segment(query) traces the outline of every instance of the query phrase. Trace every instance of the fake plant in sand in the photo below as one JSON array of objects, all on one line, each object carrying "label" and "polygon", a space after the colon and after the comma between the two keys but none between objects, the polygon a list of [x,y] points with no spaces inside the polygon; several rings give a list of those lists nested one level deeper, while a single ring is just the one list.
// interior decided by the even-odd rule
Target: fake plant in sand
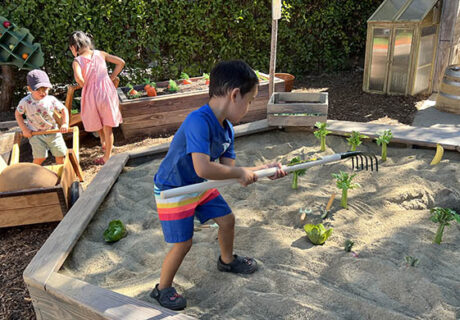
[{"label": "fake plant in sand", "polygon": [[448,208],[435,207],[430,210],[431,214],[432,214],[431,218],[430,218],[432,222],[439,223],[435,238],[433,242],[437,244],[441,244],[444,228],[445,226],[449,226],[451,221],[456,220],[460,224],[460,215],[453,210]]},{"label": "fake plant in sand", "polygon": [[389,130],[385,130],[376,140],[376,142],[378,145],[382,145],[382,148],[381,161],[386,161],[387,155],[387,146],[390,142],[391,138],[393,137],[390,129],[387,129]]},{"label": "fake plant in sand", "polygon": [[347,203],[347,199],[348,189],[352,189],[357,187],[361,187],[360,184],[356,183],[352,183],[352,179],[357,175],[355,174],[351,175],[345,172],[341,171],[337,174],[332,174],[333,177],[336,178],[336,184],[339,189],[342,189],[342,191],[341,206],[346,209],[348,209]]},{"label": "fake plant in sand", "polygon": [[333,229],[332,228],[327,230],[325,228],[322,224],[316,224],[318,225],[311,224],[307,224],[303,227],[307,234],[307,236],[312,243],[316,245],[321,245],[325,243],[325,242],[332,233]]},{"label": "fake plant in sand", "polygon": [[[301,169],[292,172],[293,176],[291,188],[295,190],[298,189],[298,177],[301,176],[305,175],[306,171],[306,169]],[[305,161],[301,161],[299,157],[295,157],[289,162],[288,166],[295,165],[299,164],[304,162]]]},{"label": "fake plant in sand", "polygon": [[352,131],[352,132],[349,138],[347,138],[348,143],[351,147],[351,150],[349,151],[356,151],[357,146],[361,145],[362,143],[361,139],[368,138],[369,138],[368,136],[360,134],[360,133],[356,131]]},{"label": "fake plant in sand", "polygon": [[327,124],[326,123],[316,122],[315,127],[317,127],[319,129],[313,132],[316,138],[320,139],[321,143],[321,146],[320,151],[325,151],[326,145],[325,139],[327,134],[331,133],[332,132],[326,129]]},{"label": "fake plant in sand", "polygon": [[118,241],[127,235],[127,231],[123,223],[119,220],[114,220],[109,223],[108,227],[104,232],[103,236],[105,241],[109,243]]}]

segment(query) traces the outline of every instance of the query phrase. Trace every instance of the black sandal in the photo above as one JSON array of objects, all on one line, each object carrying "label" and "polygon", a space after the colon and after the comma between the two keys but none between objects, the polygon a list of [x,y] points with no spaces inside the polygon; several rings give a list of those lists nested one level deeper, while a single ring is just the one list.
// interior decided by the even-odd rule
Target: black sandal
[{"label": "black sandal", "polygon": [[161,290],[158,289],[158,283],[155,287],[150,294],[150,296],[158,301],[160,305],[166,308],[173,310],[183,310],[186,306],[186,299],[181,295],[179,295],[173,287],[166,288]]},{"label": "black sandal", "polygon": [[231,263],[227,264],[223,263],[220,256],[217,263],[217,267],[219,271],[226,272],[246,274],[250,274],[254,272],[258,269],[257,263],[255,259],[247,257],[241,257],[237,255],[233,255],[234,259]]}]

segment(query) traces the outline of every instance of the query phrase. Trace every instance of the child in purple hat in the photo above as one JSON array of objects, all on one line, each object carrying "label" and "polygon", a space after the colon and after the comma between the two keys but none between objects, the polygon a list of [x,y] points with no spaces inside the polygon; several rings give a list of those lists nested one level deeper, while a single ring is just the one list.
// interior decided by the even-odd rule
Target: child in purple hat
[{"label": "child in purple hat", "polygon": [[[22,131],[24,137],[28,138],[32,148],[34,163],[41,165],[48,156],[48,149],[56,159],[56,164],[63,164],[67,148],[61,133],[38,135],[32,135],[32,132],[58,129],[58,125],[53,115],[56,110],[63,119],[60,130],[63,134],[68,131],[68,112],[65,106],[56,98],[48,94],[49,90],[52,86],[47,75],[44,71],[36,69],[31,71],[27,74],[27,86],[30,93],[19,102],[15,112],[15,117],[18,124]],[[28,122],[24,122],[23,114]]]}]

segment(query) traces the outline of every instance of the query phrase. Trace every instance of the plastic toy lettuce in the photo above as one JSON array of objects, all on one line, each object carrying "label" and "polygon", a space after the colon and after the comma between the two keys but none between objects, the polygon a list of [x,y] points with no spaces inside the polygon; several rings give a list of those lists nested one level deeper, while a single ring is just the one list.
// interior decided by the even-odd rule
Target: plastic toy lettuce
[{"label": "plastic toy lettuce", "polygon": [[[291,172],[293,173],[292,186],[291,184],[292,189],[296,190],[298,187],[298,177],[301,176],[305,175],[306,171],[306,169],[303,169],[295,171]],[[290,161],[288,165],[294,165],[302,163],[304,161],[301,161],[297,156]]]},{"label": "plastic toy lettuce", "polygon": [[127,231],[123,223],[119,220],[114,220],[109,223],[108,227],[104,232],[103,236],[105,241],[109,243],[118,241],[119,240],[127,235]]},{"label": "plastic toy lettuce", "polygon": [[455,212],[454,210],[447,208],[434,207],[430,211],[432,215],[430,219],[433,222],[441,224],[438,227],[435,238],[433,242],[437,244],[441,244],[444,228],[445,226],[449,226],[451,224],[448,222],[455,220],[459,223],[460,223],[460,215]]},{"label": "plastic toy lettuce", "polygon": [[316,122],[315,127],[317,127],[319,129],[315,131],[314,132],[315,137],[321,140],[321,146],[320,151],[325,151],[326,145],[325,139],[327,134],[331,133],[332,132],[326,129],[327,124],[326,123]]},{"label": "plastic toy lettuce", "polygon": [[325,243],[325,242],[332,233],[333,229],[332,228],[327,230],[325,228],[322,224],[316,224],[318,225],[311,224],[307,224],[303,227],[307,234],[307,236],[312,243],[316,245],[321,245]]},{"label": "plastic toy lettuce", "polygon": [[349,175],[349,174],[342,171],[339,172],[341,173],[336,174],[332,174],[333,177],[336,178],[336,184],[339,189],[342,189],[342,191],[341,206],[346,209],[348,209],[347,203],[347,199],[348,189],[352,189],[358,187],[362,187],[357,183],[352,183],[352,179],[357,175],[355,174]]},{"label": "plastic toy lettuce", "polygon": [[385,130],[376,140],[376,142],[378,145],[382,145],[382,148],[381,161],[386,161],[387,155],[387,144],[389,144],[392,137],[392,133],[390,129],[387,129],[389,130]]},{"label": "plastic toy lettuce", "polygon": [[178,91],[178,87],[176,82],[175,81],[170,79],[169,82],[168,86],[168,90],[171,92],[176,92]]},{"label": "plastic toy lettuce", "polygon": [[369,138],[368,136],[360,134],[360,133],[356,131],[352,131],[352,132],[349,138],[347,138],[348,144],[351,145],[351,151],[356,151],[357,146],[361,145],[362,143],[361,139],[368,138]]}]

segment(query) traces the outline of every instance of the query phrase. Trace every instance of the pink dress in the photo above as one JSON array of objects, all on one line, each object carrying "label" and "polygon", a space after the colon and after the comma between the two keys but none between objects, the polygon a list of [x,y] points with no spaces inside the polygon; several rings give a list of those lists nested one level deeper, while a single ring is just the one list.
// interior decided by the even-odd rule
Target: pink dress
[{"label": "pink dress", "polygon": [[85,131],[91,132],[101,130],[104,126],[117,127],[122,121],[122,117],[119,108],[119,101],[115,87],[107,72],[107,66],[104,58],[98,50],[93,50],[93,54],[92,58],[87,58],[79,56],[74,59],[79,63],[82,70],[82,74],[85,84],[82,90],[81,107],[81,116]]}]

